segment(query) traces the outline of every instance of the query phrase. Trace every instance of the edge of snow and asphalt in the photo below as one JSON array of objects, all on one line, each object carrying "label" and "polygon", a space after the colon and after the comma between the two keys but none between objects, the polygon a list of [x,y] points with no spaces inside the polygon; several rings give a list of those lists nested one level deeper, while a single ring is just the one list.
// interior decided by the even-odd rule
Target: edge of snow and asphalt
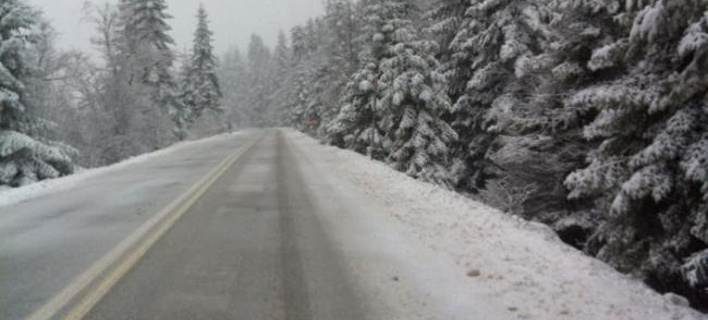
[{"label": "edge of snow and asphalt", "polygon": [[233,132],[202,139],[190,141],[179,142],[163,149],[129,158],[117,163],[108,166],[84,170],[72,175],[67,176],[56,179],[47,180],[17,188],[4,188],[0,187],[0,208],[8,206],[22,202],[54,192],[62,191],[70,189],[89,179],[102,175],[114,172],[161,157],[166,156],[185,149],[199,145],[232,138],[235,136],[244,134],[242,132]]},{"label": "edge of snow and asphalt", "polygon": [[[392,221],[408,236],[435,252],[441,259],[449,261],[456,271],[444,270],[439,272],[458,272],[460,281],[453,283],[437,283],[421,284],[438,287],[430,290],[468,293],[468,299],[483,299],[478,304],[504,307],[511,318],[522,319],[540,319],[673,320],[706,319],[707,317],[688,307],[685,299],[671,294],[663,296],[636,279],[623,275],[604,263],[563,243],[552,230],[544,225],[523,220],[503,213],[461,195],[424,182],[418,181],[357,153],[323,145],[308,136],[292,130],[286,130],[289,140],[322,172],[337,173],[330,184],[341,192],[352,192],[371,202],[365,204],[367,213],[364,218],[385,221]],[[426,265],[436,265],[430,261],[411,261],[410,269],[425,272]]]}]

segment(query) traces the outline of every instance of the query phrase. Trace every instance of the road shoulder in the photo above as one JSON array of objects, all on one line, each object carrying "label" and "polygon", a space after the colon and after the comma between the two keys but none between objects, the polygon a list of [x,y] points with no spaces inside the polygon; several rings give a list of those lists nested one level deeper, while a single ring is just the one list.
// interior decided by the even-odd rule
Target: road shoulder
[{"label": "road shoulder", "polygon": [[[703,319],[702,315],[688,308],[676,305],[640,282],[618,273],[600,261],[586,256],[561,242],[547,228],[506,215],[454,193],[414,180],[383,165],[351,152],[321,145],[316,141],[298,132],[286,129],[285,134],[293,147],[310,166],[310,181],[321,180],[318,187],[348,196],[353,205],[360,205],[358,221],[366,221],[371,225],[386,225],[388,230],[382,230],[381,247],[393,254],[392,259],[398,259],[402,269],[412,274],[411,285],[432,298],[428,301],[444,311],[457,308],[481,308],[479,313],[491,312],[492,316],[484,319],[617,319],[628,320]],[[386,282],[385,275],[396,277],[394,269],[389,274],[381,273],[371,282],[382,281],[396,288],[396,283]],[[403,289],[400,294],[415,297],[407,303],[415,304],[426,303],[415,298],[418,294]],[[441,275],[448,275],[448,282],[437,282]],[[457,299],[447,300],[447,292],[453,292]],[[423,253],[415,252],[416,243],[421,244]],[[356,236],[356,224],[350,228],[352,236]],[[409,280],[399,277],[397,282]],[[440,294],[446,299],[435,299]],[[394,254],[395,249],[403,252]]]}]

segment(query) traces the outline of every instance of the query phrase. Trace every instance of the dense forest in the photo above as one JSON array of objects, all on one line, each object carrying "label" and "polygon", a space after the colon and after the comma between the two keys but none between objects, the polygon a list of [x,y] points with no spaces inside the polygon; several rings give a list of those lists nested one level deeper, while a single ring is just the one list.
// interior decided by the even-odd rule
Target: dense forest
[{"label": "dense forest", "polygon": [[95,45],[103,53],[99,63],[82,52],[57,50],[52,26],[21,0],[4,0],[0,5],[0,185],[17,186],[70,174],[80,168],[106,165],[183,140],[246,127],[292,126],[332,145],[366,155],[408,175],[475,198],[508,213],[549,225],[564,241],[663,292],[674,292],[689,298],[697,308],[708,309],[708,0],[324,0],[324,14],[281,34],[273,49],[257,34],[243,53],[236,47],[216,58],[206,11],[199,9],[193,49],[185,54],[174,51],[165,0],[122,0],[117,4],[87,8],[96,28]]}]

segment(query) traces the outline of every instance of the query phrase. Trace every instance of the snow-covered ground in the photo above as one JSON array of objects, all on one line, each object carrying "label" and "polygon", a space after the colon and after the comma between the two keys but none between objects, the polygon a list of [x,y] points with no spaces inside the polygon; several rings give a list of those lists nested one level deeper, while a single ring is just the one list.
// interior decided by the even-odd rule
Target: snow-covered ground
[{"label": "snow-covered ground", "polygon": [[[300,133],[286,131],[293,148],[309,163],[309,169],[301,164],[307,179],[326,181],[318,187],[342,195],[351,195],[351,199],[337,199],[338,203],[319,203],[333,209],[358,207],[358,218],[352,218],[349,226],[339,228],[338,233],[351,233],[351,237],[372,227],[389,228],[378,233],[361,233],[362,242],[380,242],[381,251],[397,256],[391,258],[409,264],[397,270],[386,271],[397,283],[393,283],[373,267],[362,264],[352,267],[353,272],[361,274],[359,280],[381,288],[382,299],[398,299],[398,303],[411,306],[408,310],[421,310],[414,305],[434,304],[453,315],[448,318],[435,314],[416,313],[389,317],[403,319],[408,318],[442,319],[460,318],[456,309],[478,310],[465,319],[607,319],[628,320],[707,319],[703,315],[683,305],[680,299],[660,295],[640,282],[617,272],[605,264],[562,243],[552,231],[545,226],[520,220],[459,195],[413,179],[355,153],[321,145],[316,141]],[[422,292],[429,292],[430,298],[416,296],[414,286],[430,286]],[[373,260],[369,263],[387,269],[391,264]],[[384,288],[381,283],[399,286],[398,291]],[[405,287],[406,277],[413,278],[409,288]],[[342,224],[333,220],[324,222],[333,225]],[[426,248],[420,250],[412,249],[418,244]],[[357,226],[362,223],[370,224],[366,227]],[[343,213],[337,220],[346,219]]]}]

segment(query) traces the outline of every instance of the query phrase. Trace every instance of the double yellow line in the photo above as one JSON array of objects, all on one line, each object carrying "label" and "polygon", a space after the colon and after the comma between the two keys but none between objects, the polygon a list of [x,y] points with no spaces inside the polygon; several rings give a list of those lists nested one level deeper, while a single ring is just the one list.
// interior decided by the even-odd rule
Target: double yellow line
[{"label": "double yellow line", "polygon": [[205,177],[181,195],[115,247],[76,279],[64,290],[27,318],[29,320],[48,320],[54,318],[68,320],[79,320],[86,316],[91,310],[109,291],[175,224],[225,173],[240,158],[254,145],[260,140],[259,136],[229,156]]}]

